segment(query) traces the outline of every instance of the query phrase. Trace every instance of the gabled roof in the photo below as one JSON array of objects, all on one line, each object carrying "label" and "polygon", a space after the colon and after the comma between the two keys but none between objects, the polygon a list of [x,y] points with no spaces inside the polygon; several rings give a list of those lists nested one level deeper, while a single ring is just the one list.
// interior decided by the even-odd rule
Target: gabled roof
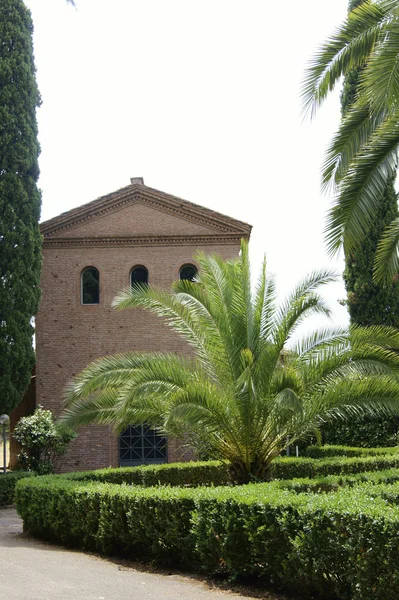
[{"label": "gabled roof", "polygon": [[42,223],[40,227],[45,240],[56,235],[61,242],[60,234],[64,240],[71,239],[68,235],[68,229],[81,225],[94,219],[100,218],[137,202],[147,205],[154,209],[159,210],[179,218],[208,228],[214,231],[216,236],[237,237],[249,238],[252,226],[204,207],[149,187],[144,184],[140,178],[132,180],[130,185],[66,212]]}]

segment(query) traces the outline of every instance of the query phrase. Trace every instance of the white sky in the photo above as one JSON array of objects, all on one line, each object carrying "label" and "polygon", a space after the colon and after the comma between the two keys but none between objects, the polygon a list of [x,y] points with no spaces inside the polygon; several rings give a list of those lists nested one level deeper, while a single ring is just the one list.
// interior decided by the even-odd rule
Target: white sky
[{"label": "white sky", "polygon": [[[47,219],[129,184],[130,177],[143,176],[146,184],[252,224],[251,253],[254,273],[258,271],[264,252],[268,260],[268,269],[277,275],[280,293],[285,294],[301,277],[314,268],[331,266],[342,272],[342,262],[328,260],[323,241],[324,217],[330,201],[320,192],[320,168],[325,148],[339,122],[339,93],[329,100],[312,123],[303,123],[300,114],[300,86],[307,60],[346,15],[348,0],[288,0],[278,2],[256,0],[76,0],[76,10],[64,0],[25,0],[32,13],[35,28],[34,41],[37,77],[44,104],[38,111],[41,177],[39,182],[43,195],[42,220]],[[345,295],[343,284],[331,286],[327,293],[337,323],[347,323],[347,311],[336,302]]]}]

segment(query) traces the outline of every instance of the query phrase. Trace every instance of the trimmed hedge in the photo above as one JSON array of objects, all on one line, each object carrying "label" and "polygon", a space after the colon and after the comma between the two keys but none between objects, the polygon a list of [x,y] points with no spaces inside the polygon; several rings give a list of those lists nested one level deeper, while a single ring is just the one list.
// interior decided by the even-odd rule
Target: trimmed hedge
[{"label": "trimmed hedge", "polygon": [[57,475],[21,480],[17,486],[17,508],[23,519],[25,528],[37,536],[106,553],[120,553],[131,558],[146,558],[212,572],[224,572],[231,575],[254,574],[299,593],[311,594],[316,592],[327,598],[333,596],[345,600],[399,600],[399,509],[396,505],[399,497],[399,484],[381,485],[377,481],[344,488],[329,494],[313,494],[297,493],[280,487],[288,482],[217,488],[202,487],[195,489],[166,487],[150,488],[77,481]]},{"label": "trimmed hedge", "polygon": [[341,456],[353,457],[358,456],[370,456],[391,455],[399,453],[399,446],[391,447],[369,448],[350,447],[348,446],[324,445],[325,446],[308,446],[303,454],[307,457],[314,458],[323,458]]},{"label": "trimmed hedge", "polygon": [[144,488],[140,487],[102,483],[72,481],[62,477],[52,476],[36,478],[37,486],[18,486],[17,495],[17,508],[24,521],[24,526],[30,533],[46,539],[107,553],[121,553],[132,558],[149,558],[172,564],[188,564],[193,547],[191,540],[191,515],[195,507],[194,499],[200,490],[170,487]]},{"label": "trimmed hedge", "polygon": [[[134,485],[146,487],[161,485],[193,487],[202,486],[216,486],[225,485],[230,482],[228,468],[226,464],[215,461],[205,462],[176,463],[138,467],[112,468],[90,471],[70,473],[62,476],[72,481],[94,481],[106,483]],[[399,467],[399,452],[392,455],[357,457],[348,458],[336,457],[323,459],[287,457],[275,459],[272,464],[272,478],[286,480],[294,478],[318,478],[330,475],[340,475],[382,470]]]},{"label": "trimmed hedge", "polygon": [[334,494],[315,495],[299,494],[295,496],[276,494],[260,502],[257,494],[233,498],[223,501],[219,498],[206,499],[199,504],[194,521],[194,531],[197,541],[196,549],[199,562],[209,571],[222,565],[232,574],[257,574],[296,592],[308,594],[318,593],[323,597],[336,597],[348,600],[397,600],[399,596],[399,568],[397,562],[399,555],[397,540],[399,533],[399,510],[386,504],[383,498],[370,496],[367,490],[360,486],[339,491]]},{"label": "trimmed hedge", "polygon": [[372,448],[379,447],[397,446],[399,442],[399,417],[391,415],[390,416],[374,415],[357,415],[348,420],[341,420],[337,419],[322,426],[321,431],[324,442],[328,444],[347,445]]},{"label": "trimmed hedge", "polygon": [[111,468],[89,471],[70,473],[62,476],[70,480],[107,482],[108,483],[137,485],[147,487],[160,485],[183,486],[188,486],[195,487],[203,485],[224,485],[229,482],[229,474],[227,465],[216,461],[204,461],[202,462],[174,463],[168,464],[120,468]]},{"label": "trimmed hedge", "polygon": [[333,491],[337,491],[343,487],[352,487],[361,483],[368,483],[372,485],[385,484],[389,484],[399,482],[399,469],[390,469],[382,471],[364,472],[355,474],[339,475],[332,475],[321,478],[297,478],[289,480],[277,480],[270,483],[269,485],[299,493],[303,492],[308,493],[325,493]]},{"label": "trimmed hedge", "polygon": [[24,471],[16,471],[14,472],[9,472],[0,475],[0,507],[8,506],[14,503],[15,489],[16,484],[21,478],[30,477],[34,474],[33,473]]},{"label": "trimmed hedge", "polygon": [[394,468],[399,468],[399,453],[391,455],[356,457],[333,457],[324,459],[306,458],[278,458],[273,461],[272,466],[272,477],[278,479],[289,479],[301,477],[313,478],[320,477],[324,477],[328,475],[340,475],[352,473],[358,473],[370,471],[384,470]]}]

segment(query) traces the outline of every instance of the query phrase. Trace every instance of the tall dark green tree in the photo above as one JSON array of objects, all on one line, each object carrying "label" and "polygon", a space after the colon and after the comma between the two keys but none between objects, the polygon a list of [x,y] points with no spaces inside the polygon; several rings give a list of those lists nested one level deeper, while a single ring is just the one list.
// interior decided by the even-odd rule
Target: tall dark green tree
[{"label": "tall dark green tree", "polygon": [[[373,223],[368,229],[361,243],[354,250],[346,252],[344,277],[347,293],[347,304],[352,324],[367,326],[372,325],[388,325],[399,328],[399,286],[398,282],[375,284],[373,280],[373,269],[378,242],[381,238],[386,227],[399,216],[397,197],[394,186],[394,181],[392,177],[385,188],[378,206]],[[345,79],[341,100],[342,114],[344,118],[355,102],[359,88],[359,78],[362,70],[361,66],[350,70]],[[365,2],[365,0],[349,0],[349,12]]]},{"label": "tall dark green tree", "polygon": [[36,109],[40,103],[40,97],[36,82],[32,40],[33,27],[30,13],[22,0],[0,0],[0,7],[0,413],[8,413],[20,402],[29,383],[34,360],[32,319],[37,311],[40,297],[39,282],[41,263],[41,237],[38,224],[40,215],[41,197],[37,184],[39,174],[38,157],[40,149],[37,137]]}]

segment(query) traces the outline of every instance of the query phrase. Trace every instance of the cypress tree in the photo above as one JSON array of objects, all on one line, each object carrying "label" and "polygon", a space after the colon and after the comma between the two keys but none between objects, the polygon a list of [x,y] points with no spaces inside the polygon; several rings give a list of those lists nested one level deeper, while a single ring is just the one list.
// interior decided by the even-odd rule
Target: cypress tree
[{"label": "cypress tree", "polygon": [[[392,179],[387,185],[375,220],[357,249],[345,257],[344,279],[347,293],[347,302],[351,323],[364,326],[375,325],[387,325],[399,328],[399,286],[397,281],[390,284],[373,284],[373,268],[378,241],[380,240],[386,227],[399,215],[397,197]],[[344,116],[355,100],[358,88],[361,68],[350,70],[345,79],[341,100],[342,113]],[[349,0],[349,12],[364,2],[366,0]]]},{"label": "cypress tree", "polygon": [[37,135],[36,109],[40,103],[40,97],[36,82],[32,38],[33,27],[30,13],[22,0],[0,0],[0,413],[8,413],[20,402],[29,383],[34,360],[32,319],[37,311],[40,297],[39,282],[41,263],[41,237],[38,224],[40,215],[41,197],[37,184],[39,173],[38,163],[39,147]]}]

